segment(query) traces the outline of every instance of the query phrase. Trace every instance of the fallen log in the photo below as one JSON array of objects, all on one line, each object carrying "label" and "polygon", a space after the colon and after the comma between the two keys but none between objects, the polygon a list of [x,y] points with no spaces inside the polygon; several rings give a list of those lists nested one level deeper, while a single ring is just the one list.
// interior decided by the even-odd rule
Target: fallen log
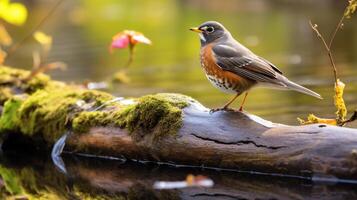
[{"label": "fallen log", "polygon": [[[163,94],[149,95],[134,99],[122,99],[118,101],[113,101],[114,97],[107,93],[87,89],[77,86],[68,85],[48,80],[37,88],[27,91],[20,88],[26,88],[27,82],[12,81],[11,77],[18,79],[29,72],[19,71],[3,67],[0,73],[0,86],[17,92],[10,92],[7,97],[3,99],[4,106],[0,122],[0,131],[3,135],[5,148],[19,137],[26,138],[21,140],[36,145],[43,142],[49,149],[66,130],[72,130],[72,134],[68,135],[65,151],[75,153],[82,153],[103,156],[123,157],[134,160],[151,161],[178,165],[201,166],[209,168],[234,170],[244,172],[250,172],[310,178],[317,180],[339,180],[352,182],[357,180],[357,130],[320,124],[301,126],[289,126],[270,122],[245,112],[228,112],[222,111],[210,114],[208,109],[192,98],[178,94]],[[1,75],[6,74],[6,82],[2,82]],[[26,93],[20,97],[18,93]]]},{"label": "fallen log", "polygon": [[92,127],[87,134],[71,134],[67,141],[67,151],[115,157],[121,156],[137,160],[146,160],[171,164],[198,166],[202,167],[231,169],[244,172],[253,172],[275,173],[302,177],[309,177],[317,180],[326,178],[333,179],[352,179],[357,180],[357,131],[353,129],[330,126],[321,124],[301,126],[288,126],[269,122],[250,114],[238,112],[219,112],[211,114],[197,102],[183,109],[183,125],[179,130],[176,136],[166,136],[155,141],[149,133],[139,139],[134,139],[127,130],[113,127]]}]

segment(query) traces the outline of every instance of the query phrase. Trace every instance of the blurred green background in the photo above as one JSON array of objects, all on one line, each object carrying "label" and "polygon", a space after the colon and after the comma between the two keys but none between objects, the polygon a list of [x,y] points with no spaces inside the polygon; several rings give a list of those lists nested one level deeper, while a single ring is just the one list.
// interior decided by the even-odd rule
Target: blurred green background
[{"label": "blurred green background", "polygon": [[[199,63],[199,37],[187,29],[208,20],[215,20],[224,24],[232,33],[235,38],[259,55],[274,63],[292,80],[318,92],[323,96],[325,100],[320,100],[295,92],[255,88],[248,97],[245,109],[250,112],[279,123],[298,124],[296,117],[303,117],[312,112],[321,117],[334,117],[333,94],[333,78],[328,59],[319,41],[307,23],[310,19],[319,25],[320,30],[328,37],[338,21],[347,1],[336,0],[223,0],[102,0],[65,0],[62,4],[40,29],[54,37],[54,45],[49,57],[49,61],[65,61],[69,66],[67,71],[55,71],[50,73],[54,78],[70,82],[97,81],[107,80],[126,63],[128,50],[119,50],[112,54],[107,51],[113,35],[125,29],[133,29],[144,33],[153,42],[153,46],[137,45],[135,59],[129,70],[130,84],[115,85],[112,92],[119,96],[130,97],[159,92],[174,92],[187,94],[195,98],[208,107],[217,107],[222,105],[232,96],[220,92],[207,81]],[[346,21],[344,28],[337,36],[333,48],[340,77],[347,85],[345,92],[345,100],[350,111],[357,108],[357,99],[355,95],[357,88],[357,58],[357,17]],[[30,12],[28,22],[22,27],[7,27],[15,40],[21,40],[34,26],[38,24],[56,2],[55,0],[22,0]],[[32,65],[31,52],[38,47],[35,41],[29,40],[8,60],[7,64],[30,69]],[[239,100],[234,106],[239,107]]]}]

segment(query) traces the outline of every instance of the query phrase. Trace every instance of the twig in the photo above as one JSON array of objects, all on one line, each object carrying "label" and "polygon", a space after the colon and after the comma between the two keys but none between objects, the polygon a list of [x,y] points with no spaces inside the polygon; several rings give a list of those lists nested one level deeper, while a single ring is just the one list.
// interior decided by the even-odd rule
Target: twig
[{"label": "twig", "polygon": [[[322,42],[328,54],[330,62],[333,68],[335,83],[337,86],[337,71],[332,54],[330,47],[328,46],[326,41],[317,28],[317,26],[315,23],[314,26],[310,20],[309,23],[311,27],[315,32],[317,35],[317,36]],[[331,39],[330,43],[332,41]]]},{"label": "twig", "polygon": [[334,39],[339,29],[342,28],[344,19],[345,19],[345,15],[343,15],[340,20],[337,26],[336,27],[336,28],[333,33],[330,40],[329,44],[328,48],[329,46],[329,49],[331,49]]},{"label": "twig", "polygon": [[34,27],[33,28],[28,35],[27,35],[21,40],[15,44],[9,49],[7,58],[9,59],[18,48],[34,34],[44,23],[55,11],[64,0],[58,0],[57,2],[43,19]]}]

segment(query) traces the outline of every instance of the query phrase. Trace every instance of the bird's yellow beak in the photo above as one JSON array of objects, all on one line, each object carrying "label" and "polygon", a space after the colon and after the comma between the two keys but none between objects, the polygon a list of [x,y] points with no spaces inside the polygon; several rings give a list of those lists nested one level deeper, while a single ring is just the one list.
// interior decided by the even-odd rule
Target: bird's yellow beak
[{"label": "bird's yellow beak", "polygon": [[196,27],[188,29],[192,31],[194,32],[201,33],[203,32],[203,31]]}]

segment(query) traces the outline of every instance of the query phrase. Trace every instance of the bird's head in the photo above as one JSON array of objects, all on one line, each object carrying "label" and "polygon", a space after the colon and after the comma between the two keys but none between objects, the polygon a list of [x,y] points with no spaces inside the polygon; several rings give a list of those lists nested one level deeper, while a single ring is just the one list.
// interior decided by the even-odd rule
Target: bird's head
[{"label": "bird's head", "polygon": [[225,28],[223,25],[215,21],[207,21],[209,22],[205,22],[198,27],[192,28],[189,30],[199,33],[199,34],[200,37],[202,46],[218,40],[227,38],[231,35],[230,34]]}]

